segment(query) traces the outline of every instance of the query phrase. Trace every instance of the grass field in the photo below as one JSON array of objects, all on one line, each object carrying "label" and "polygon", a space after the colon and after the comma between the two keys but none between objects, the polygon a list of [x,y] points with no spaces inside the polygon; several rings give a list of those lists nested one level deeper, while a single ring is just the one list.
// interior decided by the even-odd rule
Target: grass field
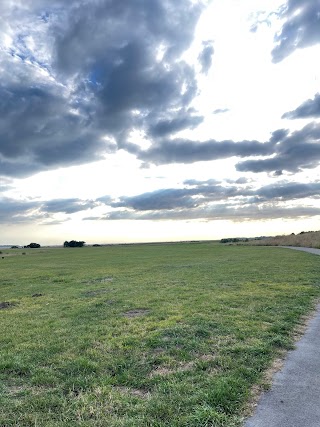
[{"label": "grass field", "polygon": [[254,385],[263,382],[263,373],[282,350],[291,348],[295,329],[301,321],[301,317],[312,309],[319,294],[320,263],[317,256],[290,250],[266,247],[226,246],[210,243],[197,243],[75,248],[4,250],[0,262],[0,427],[15,426],[56,427],[60,426],[153,427],[171,427],[240,426]]}]

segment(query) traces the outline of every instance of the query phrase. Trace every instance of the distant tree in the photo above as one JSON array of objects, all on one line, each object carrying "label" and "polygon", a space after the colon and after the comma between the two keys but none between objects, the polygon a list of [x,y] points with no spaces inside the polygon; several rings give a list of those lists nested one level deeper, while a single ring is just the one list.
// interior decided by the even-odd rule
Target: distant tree
[{"label": "distant tree", "polygon": [[64,243],[64,247],[83,247],[85,243],[84,241],[78,241],[73,240],[69,241],[65,241]]},{"label": "distant tree", "polygon": [[28,245],[24,247],[29,248],[39,248],[41,247],[40,244],[36,243],[31,243]]}]

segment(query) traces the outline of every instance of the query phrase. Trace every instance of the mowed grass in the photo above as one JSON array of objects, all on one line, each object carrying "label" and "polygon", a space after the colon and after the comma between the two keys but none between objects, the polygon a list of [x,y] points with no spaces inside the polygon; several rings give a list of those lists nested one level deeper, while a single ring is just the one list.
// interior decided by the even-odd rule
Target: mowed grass
[{"label": "mowed grass", "polygon": [[282,350],[292,348],[294,331],[304,315],[312,309],[319,294],[320,261],[317,256],[285,249],[264,247],[226,246],[211,243],[197,243],[51,249],[5,250],[1,261],[0,294],[0,420],[0,426],[46,426],[169,427],[240,426],[254,385],[263,382],[263,373]]}]

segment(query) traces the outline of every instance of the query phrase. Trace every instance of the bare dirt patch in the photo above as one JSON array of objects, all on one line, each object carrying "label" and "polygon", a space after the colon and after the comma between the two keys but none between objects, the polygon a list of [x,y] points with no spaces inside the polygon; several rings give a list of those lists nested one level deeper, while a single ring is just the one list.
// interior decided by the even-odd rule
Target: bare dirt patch
[{"label": "bare dirt patch", "polygon": [[87,297],[97,296],[103,294],[110,292],[110,289],[97,289],[99,290],[95,290],[84,292],[83,295]]},{"label": "bare dirt patch", "polygon": [[112,282],[114,280],[113,277],[107,276],[109,277],[104,277],[92,279],[92,280],[87,281],[85,282],[91,284],[100,283],[105,283]]},{"label": "bare dirt patch", "polygon": [[8,395],[15,396],[22,393],[26,391],[26,387],[24,386],[11,386],[7,388]]},{"label": "bare dirt patch", "polygon": [[116,304],[117,301],[112,299],[110,299],[102,301],[107,305],[112,305]]},{"label": "bare dirt patch", "polygon": [[147,314],[151,311],[149,309],[145,309],[141,308],[142,309],[133,309],[128,311],[122,314],[126,317],[129,318],[133,318],[142,316]]},{"label": "bare dirt patch", "polygon": [[0,310],[4,309],[8,309],[8,308],[16,306],[18,304],[11,302],[0,302]]},{"label": "bare dirt patch", "polygon": [[165,348],[160,347],[156,347],[158,348],[153,349],[153,353],[156,354],[161,354],[165,352]]},{"label": "bare dirt patch", "polygon": [[128,394],[132,396],[138,397],[143,399],[147,399],[151,396],[150,392],[142,389],[135,389],[124,387],[118,386],[120,387],[114,387],[114,389],[122,394]]},{"label": "bare dirt patch", "polygon": [[37,395],[54,390],[56,388],[52,387],[36,386],[16,385],[12,385],[7,387],[7,392],[10,396],[17,397],[22,394],[29,393],[27,394]]},{"label": "bare dirt patch", "polygon": [[213,354],[204,354],[206,355],[202,355],[198,357],[198,361],[199,360],[206,362],[212,361],[217,357]]}]

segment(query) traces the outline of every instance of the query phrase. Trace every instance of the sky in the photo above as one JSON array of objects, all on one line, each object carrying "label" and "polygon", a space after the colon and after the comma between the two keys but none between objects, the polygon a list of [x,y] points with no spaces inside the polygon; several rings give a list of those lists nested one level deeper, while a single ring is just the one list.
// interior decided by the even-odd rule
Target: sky
[{"label": "sky", "polygon": [[320,229],[320,0],[1,0],[0,8],[0,244],[25,244],[37,242],[43,245],[61,244],[66,240],[84,240],[87,244],[214,239],[295,233]]}]

